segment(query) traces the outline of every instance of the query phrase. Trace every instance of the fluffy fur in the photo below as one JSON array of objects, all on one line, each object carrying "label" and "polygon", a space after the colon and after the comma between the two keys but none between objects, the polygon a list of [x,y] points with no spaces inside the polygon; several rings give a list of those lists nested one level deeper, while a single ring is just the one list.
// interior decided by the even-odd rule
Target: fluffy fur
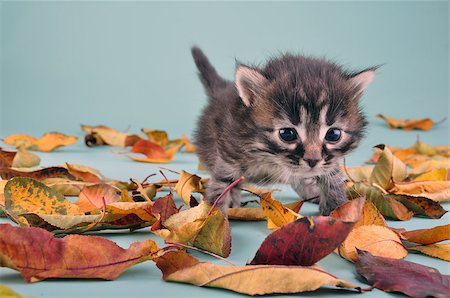
[{"label": "fluffy fur", "polygon": [[[363,91],[373,79],[375,69],[371,68],[357,73],[349,73],[340,66],[327,60],[287,54],[271,60],[262,68],[250,67],[238,63],[236,70],[235,82],[228,81],[220,77],[199,48],[193,47],[192,54],[209,100],[198,122],[196,137],[199,157],[211,174],[211,178],[205,193],[205,201],[213,202],[228,184],[243,175],[250,182],[259,184],[272,183],[285,183],[291,185],[303,199],[318,198],[320,212],[325,215],[347,200],[343,186],[344,180],[339,170],[338,163],[343,156],[356,148],[362,137],[367,123],[359,105],[359,100]],[[236,188],[227,194],[221,201],[221,206],[225,209],[229,206],[238,207],[240,202],[240,191]],[[329,129],[338,129],[342,133],[338,142],[330,142],[324,139]],[[295,133],[296,139],[288,142],[282,139],[280,131],[287,128]]]}]

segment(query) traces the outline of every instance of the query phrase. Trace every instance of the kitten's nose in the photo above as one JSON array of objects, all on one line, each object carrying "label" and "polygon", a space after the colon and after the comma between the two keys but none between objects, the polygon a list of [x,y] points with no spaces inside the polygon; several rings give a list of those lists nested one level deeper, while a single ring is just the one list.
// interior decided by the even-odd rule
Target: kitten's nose
[{"label": "kitten's nose", "polygon": [[320,160],[318,159],[304,159],[311,168],[315,167],[316,165]]}]

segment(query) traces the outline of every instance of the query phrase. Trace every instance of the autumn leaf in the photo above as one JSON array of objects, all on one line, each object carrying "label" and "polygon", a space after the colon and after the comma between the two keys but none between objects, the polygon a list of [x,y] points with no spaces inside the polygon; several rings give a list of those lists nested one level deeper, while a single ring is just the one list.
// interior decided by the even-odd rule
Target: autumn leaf
[{"label": "autumn leaf", "polygon": [[399,260],[391,258],[373,256],[369,252],[360,250],[358,253],[358,259],[356,263],[356,271],[361,275],[374,287],[387,292],[401,292],[411,297],[438,297],[447,298],[450,291],[450,276],[446,275],[442,275],[439,271],[434,268],[403,260]]},{"label": "autumn leaf", "polygon": [[181,143],[177,143],[167,146],[169,147],[163,147],[157,144],[147,140],[141,140],[136,142],[132,148],[130,152],[137,153],[141,153],[145,155],[145,158],[132,155],[126,155],[131,159],[135,161],[141,162],[156,163],[167,163],[172,161],[178,151],[182,148],[184,144],[180,142]]},{"label": "autumn leaf", "polygon": [[261,207],[268,221],[268,229],[275,229],[294,221],[294,220],[303,217],[295,212],[284,206],[278,201],[273,198],[270,192],[269,193],[265,193],[260,196]]},{"label": "autumn leaf", "polygon": [[446,120],[446,118],[438,122],[434,122],[429,118],[419,119],[415,120],[405,119],[397,119],[390,117],[384,116],[381,114],[379,114],[375,116],[386,121],[391,129],[393,129],[400,128],[407,131],[414,129],[424,130],[427,131],[431,129],[432,129],[433,125],[439,124],[440,123]]},{"label": "autumn leaf", "polygon": [[[228,220],[253,221],[263,221],[268,219],[265,214],[261,207],[240,207],[238,208],[228,208]],[[286,208],[288,208],[293,211],[298,213],[300,209],[303,204],[303,201],[298,201],[290,203],[282,205]]]},{"label": "autumn leaf", "polygon": [[440,218],[447,212],[439,203],[427,198],[423,197],[419,197],[403,195],[388,195],[392,198],[400,202],[411,211],[416,215],[432,218]]},{"label": "autumn leaf", "polygon": [[421,253],[432,257],[441,259],[445,261],[450,262],[450,243],[445,243],[447,244],[436,244],[426,245],[412,246],[408,247],[408,250],[415,252],[419,252]]},{"label": "autumn leaf", "polygon": [[72,136],[68,136],[64,134],[57,132],[50,132],[44,134],[41,138],[37,139],[33,137],[26,135],[13,135],[3,139],[3,142],[9,145],[15,146],[17,148],[48,152],[55,150],[57,148],[64,146],[68,146],[75,143],[79,138]]},{"label": "autumn leaf", "polygon": [[137,135],[123,133],[117,130],[103,125],[95,126],[81,125],[82,130],[87,134],[85,137],[85,144],[89,147],[103,145],[107,145],[121,147],[133,146],[137,142],[143,139]]},{"label": "autumn leaf", "polygon": [[343,242],[352,229],[360,215],[362,205],[360,200],[350,201],[353,217],[347,217],[345,222],[337,218],[321,216],[317,217],[304,217],[296,220],[283,226],[265,238],[252,261],[248,264],[255,265],[265,264],[270,265],[293,265],[310,266],[329,254]]},{"label": "autumn leaf", "polygon": [[24,177],[31,178],[37,180],[41,180],[49,178],[64,178],[74,180],[76,178],[72,176],[66,168],[60,167],[49,167],[35,170],[35,169],[26,170],[24,169],[18,170],[2,167],[4,168],[0,168],[0,177],[3,179],[8,180],[15,177]]},{"label": "autumn leaf", "polygon": [[14,178],[9,180],[4,189],[5,202],[5,206],[8,211],[13,214],[18,215],[25,213],[32,213],[55,214],[64,215],[68,214],[73,215],[82,215],[83,213],[77,206],[71,203],[62,195],[43,184],[38,181],[28,178]]},{"label": "autumn leaf", "polygon": [[120,196],[117,192],[112,186],[105,184],[96,184],[89,186],[85,186],[80,192],[78,200],[73,203],[78,206],[83,213],[90,212],[97,209],[102,209],[104,204],[108,205],[111,203],[120,201]]},{"label": "autumn leaf", "polygon": [[164,222],[170,217],[175,214],[179,212],[179,208],[176,207],[173,197],[173,193],[169,193],[167,196],[161,197],[156,200],[151,208],[151,213],[157,217],[157,221],[152,225],[151,229],[152,231],[159,230],[165,227],[161,224]]},{"label": "autumn leaf", "polygon": [[438,226],[433,228],[427,229],[421,229],[404,232],[403,231],[402,235],[406,241],[422,244],[432,244],[446,240],[450,240],[450,224],[446,224],[448,225]]},{"label": "autumn leaf", "polygon": [[302,267],[271,265],[265,266],[220,266],[205,262],[200,262],[195,258],[183,252],[168,252],[157,259],[157,267],[162,271],[164,280],[169,281],[188,283],[199,286],[203,286],[221,288],[249,295],[259,295],[281,293],[297,293],[315,290],[326,285],[340,288],[353,289],[360,291],[360,287],[340,279],[328,273],[317,267]]},{"label": "autumn leaf", "polygon": [[179,179],[177,183],[174,188],[174,189],[178,196],[182,199],[184,203],[191,207],[198,205],[197,200],[192,195],[193,191],[194,192],[204,193],[204,188],[201,182],[201,177],[194,174],[191,174],[185,171],[181,171]]},{"label": "autumn leaf", "polygon": [[42,229],[26,227],[14,227],[8,224],[0,224],[0,265],[19,271],[26,282],[34,282],[50,278],[99,278],[109,280],[114,280],[125,270],[134,265],[157,257],[159,250],[155,242],[151,240],[133,243],[127,250],[118,246],[113,242],[102,237],[92,236],[69,235],[61,239]]},{"label": "autumn leaf", "polygon": [[398,235],[387,227],[376,225],[362,225],[353,229],[343,243],[339,246],[338,251],[339,255],[344,258],[353,262],[357,260],[357,249],[367,250],[374,255],[394,258],[399,259],[403,258],[407,255],[407,251],[402,244]]},{"label": "autumn leaf", "polygon": [[169,138],[167,132],[165,131],[152,129],[146,128],[142,128],[141,131],[148,137],[150,141],[159,145],[162,147],[166,146],[169,142]]},{"label": "autumn leaf", "polygon": [[23,296],[19,294],[11,289],[1,284],[0,285],[0,297],[5,298],[32,298],[28,296]]},{"label": "autumn leaf", "polygon": [[395,183],[391,191],[396,194],[405,195],[416,197],[425,197],[438,202],[444,202],[450,200],[450,181],[414,181],[410,182],[399,182]]},{"label": "autumn leaf", "polygon": [[382,150],[380,157],[375,166],[369,178],[369,183],[372,185],[378,186],[386,190],[392,188],[392,180],[397,181],[403,181],[407,176],[407,172],[406,165],[396,157],[392,153],[387,146],[383,145],[379,145],[378,148]]},{"label": "autumn leaf", "polygon": [[419,175],[412,180],[415,181],[425,181],[429,180],[436,181],[445,181],[450,180],[450,173],[448,168],[439,168],[439,169],[427,172]]},{"label": "autumn leaf", "polygon": [[27,150],[20,148],[15,152],[4,151],[0,147],[0,168],[4,167],[7,168],[11,167],[20,168],[33,167],[39,165],[40,161],[40,157],[32,153]]}]

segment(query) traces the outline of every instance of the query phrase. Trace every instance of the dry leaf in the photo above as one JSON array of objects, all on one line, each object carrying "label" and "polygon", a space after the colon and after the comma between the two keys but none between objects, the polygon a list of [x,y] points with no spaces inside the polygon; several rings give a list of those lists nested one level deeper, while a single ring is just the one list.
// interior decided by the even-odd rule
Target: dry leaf
[{"label": "dry leaf", "polygon": [[141,262],[155,258],[159,251],[155,242],[151,240],[133,243],[127,250],[118,246],[113,242],[102,237],[90,236],[70,235],[61,239],[54,238],[52,234],[42,229],[23,227],[14,227],[8,224],[0,224],[0,265],[19,271],[26,282],[34,282],[49,278],[99,278],[109,280],[114,280],[124,271],[131,266]]},{"label": "dry leaf", "polygon": [[432,129],[433,125],[443,122],[445,118],[437,123],[432,121],[430,118],[419,119],[415,120],[405,119],[397,119],[385,116],[379,114],[375,116],[386,121],[392,129],[400,128],[407,131],[414,129],[418,129],[427,131],[431,129]]},{"label": "dry leaf", "polygon": [[432,257],[441,259],[450,262],[450,243],[445,243],[447,244],[438,244],[424,245],[408,247],[408,250],[417,251],[421,253]]},{"label": "dry leaf", "polygon": [[383,145],[378,145],[377,147],[382,150],[380,157],[377,162],[369,178],[369,183],[372,185],[378,186],[386,190],[392,188],[392,180],[397,181],[403,181],[407,177],[407,173],[406,166],[402,161],[395,157],[387,146]]},{"label": "dry leaf", "polygon": [[57,132],[50,132],[44,134],[41,138],[37,139],[33,137],[26,135],[13,135],[3,139],[3,142],[9,145],[16,146],[14,147],[18,148],[41,151],[45,152],[49,152],[59,147],[66,146],[70,145],[76,142],[79,138],[72,136],[68,136],[64,134]]},{"label": "dry leaf", "polygon": [[41,169],[35,170],[37,169],[26,169],[28,170],[23,169],[19,170],[8,168],[2,167],[4,168],[0,168],[0,177],[3,179],[8,180],[15,177],[24,177],[31,178],[37,180],[41,180],[51,178],[64,178],[74,180],[76,179],[70,174],[66,168],[60,167],[49,167]]},{"label": "dry leaf", "polygon": [[183,143],[176,143],[172,144],[167,147],[163,147],[157,144],[147,140],[142,140],[135,143],[130,152],[137,153],[141,153],[147,156],[145,157],[139,157],[131,155],[126,155],[131,159],[135,161],[141,162],[156,163],[167,163],[173,160],[176,154],[184,145]]},{"label": "dry leaf", "polygon": [[204,189],[203,185],[201,182],[201,177],[194,174],[191,174],[185,171],[181,171],[179,179],[176,185],[175,185],[174,189],[177,194],[183,201],[186,204],[190,207],[194,207],[199,204],[196,199],[192,196],[192,192],[203,193]]},{"label": "dry leaf", "polygon": [[428,244],[432,244],[446,240],[450,240],[450,224],[446,224],[448,225],[438,226],[433,228],[427,229],[421,229],[404,232],[402,232],[402,235],[406,241],[427,245]]},{"label": "dry leaf", "polygon": [[403,260],[399,260],[390,258],[373,256],[368,251],[358,251],[358,260],[356,263],[356,271],[372,284],[372,286],[381,290],[388,292],[401,292],[411,297],[428,297],[447,298],[450,291],[450,276],[446,275],[441,275],[439,271],[433,268],[425,266],[415,263]]},{"label": "dry leaf", "polygon": [[[263,211],[261,207],[251,208],[246,208],[243,207],[239,208],[228,208],[228,219],[232,220],[253,221],[260,221],[267,220],[267,218]],[[292,203],[284,204],[283,206],[297,213],[298,213],[300,209],[303,204],[303,201],[297,201]]]},{"label": "dry leaf", "polygon": [[102,209],[104,204],[103,199],[106,205],[108,205],[111,203],[119,201],[121,197],[112,186],[105,184],[95,184],[90,186],[85,186],[80,193],[78,199],[75,203],[83,213],[90,212],[98,209]]},{"label": "dry leaf", "polygon": [[90,147],[93,146],[104,145],[104,144],[112,146],[123,147],[132,146],[142,138],[137,135],[134,135],[123,133],[117,130],[103,125],[95,126],[81,125],[82,130],[86,133],[85,140],[86,145]]},{"label": "dry leaf", "polygon": [[40,162],[40,157],[20,147],[17,152],[13,152],[5,151],[0,148],[0,168],[4,167],[7,168],[11,167],[20,168],[24,168],[37,166]]},{"label": "dry leaf", "polygon": [[325,285],[343,288],[361,290],[358,286],[337,278],[317,267],[305,267],[272,265],[264,266],[259,265],[255,266],[221,266],[199,261],[193,257],[183,252],[168,252],[157,259],[157,267],[162,271],[164,280],[169,281],[182,282],[202,286],[221,288],[249,295],[259,295],[281,293],[296,293],[316,290],[320,287]]},{"label": "dry leaf", "polygon": [[261,207],[264,213],[268,220],[268,229],[276,229],[297,219],[303,217],[295,212],[284,206],[278,201],[273,198],[270,192],[264,193],[260,196]]},{"label": "dry leaf", "polygon": [[28,296],[23,296],[19,294],[11,289],[1,284],[0,285],[0,297],[5,298],[32,298]]},{"label": "dry leaf", "polygon": [[429,180],[436,181],[445,181],[450,180],[450,173],[448,168],[441,168],[436,170],[427,172],[423,174],[419,175],[412,180],[415,181],[425,181]]},{"label": "dry leaf", "polygon": [[404,248],[398,235],[386,227],[378,225],[363,225],[353,229],[339,248],[338,251],[339,255],[346,259],[355,262],[357,259],[357,249],[365,250],[376,256],[381,256],[399,259],[404,258],[407,254],[407,250]]},{"label": "dry leaf", "polygon": [[428,198],[434,201],[441,202],[450,201],[450,181],[414,181],[412,182],[399,182],[395,183],[393,188],[390,191],[396,194],[406,195],[416,197],[423,197]]}]

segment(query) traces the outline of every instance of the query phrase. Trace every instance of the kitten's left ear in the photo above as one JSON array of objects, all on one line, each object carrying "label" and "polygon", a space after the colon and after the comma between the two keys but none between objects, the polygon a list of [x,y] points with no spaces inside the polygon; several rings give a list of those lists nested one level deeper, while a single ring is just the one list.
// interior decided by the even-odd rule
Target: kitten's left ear
[{"label": "kitten's left ear", "polygon": [[241,98],[243,102],[247,107],[251,105],[261,93],[264,87],[267,85],[268,81],[260,72],[255,69],[240,65],[237,67],[235,81],[236,79],[236,87]]},{"label": "kitten's left ear", "polygon": [[359,93],[363,92],[372,81],[374,80],[375,76],[375,72],[377,68],[378,67],[373,67],[375,68],[370,68],[350,76],[349,80],[351,83],[353,85],[358,89]]}]

